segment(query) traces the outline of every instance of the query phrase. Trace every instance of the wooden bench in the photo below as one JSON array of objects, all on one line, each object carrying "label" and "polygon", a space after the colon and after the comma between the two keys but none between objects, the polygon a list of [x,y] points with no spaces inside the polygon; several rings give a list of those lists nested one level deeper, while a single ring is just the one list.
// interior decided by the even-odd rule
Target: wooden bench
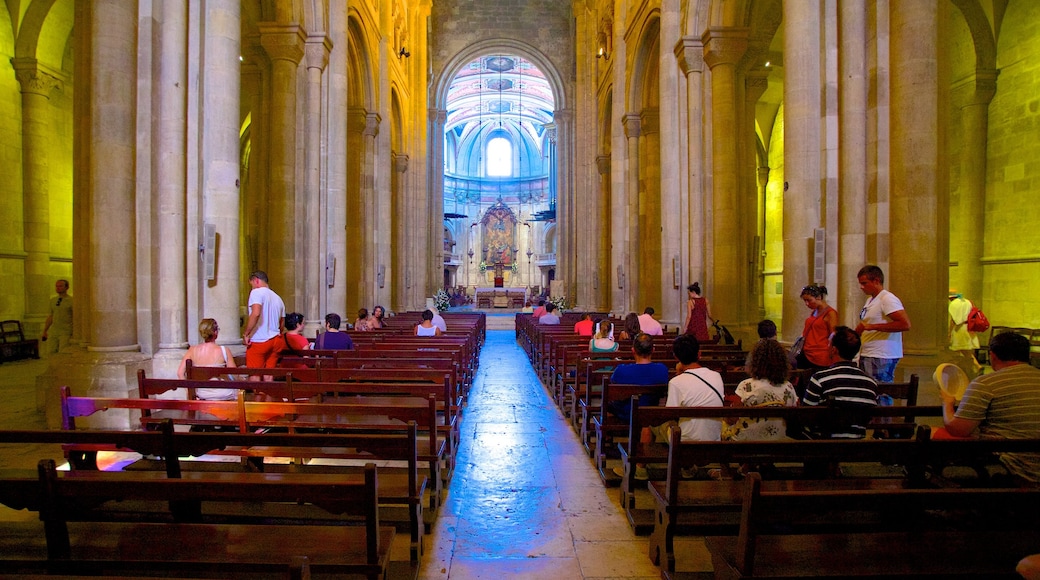
[{"label": "wooden bench", "polygon": [[[307,556],[315,573],[360,574],[373,579],[386,575],[394,530],[380,525],[377,506],[378,489],[376,465],[367,464],[363,477],[248,474],[236,474],[231,485],[224,474],[190,473],[179,479],[167,479],[164,474],[115,472],[57,472],[53,461],[45,460],[40,464],[40,480],[45,492],[39,515],[45,527],[50,568],[60,572],[93,570],[190,571],[260,572],[269,566],[289,566],[295,557]],[[361,519],[361,525],[270,525],[265,518],[222,517],[213,519],[229,523],[207,523],[207,514],[194,521],[184,521],[174,510],[160,522],[111,522],[93,507],[103,500],[170,502],[234,502],[254,511],[257,505],[276,502],[284,506],[305,503],[336,513]]]},{"label": "wooden bench", "polygon": [[[619,485],[619,500],[635,532],[640,535],[648,534],[654,527],[653,509],[637,508],[635,502],[637,483],[642,487],[647,484],[635,481],[635,464],[666,464],[669,450],[667,443],[640,443],[640,434],[643,428],[691,418],[707,418],[719,421],[728,417],[779,418],[788,423],[818,422],[840,415],[848,417],[847,421],[864,420],[869,426],[880,425],[889,426],[886,420],[899,416],[910,416],[941,417],[942,408],[938,406],[916,407],[879,407],[856,409],[838,409],[818,407],[641,407],[634,401],[627,439],[617,443],[625,475]],[[661,480],[658,470],[648,470],[651,480]]]},{"label": "wooden bench", "polygon": [[37,338],[26,340],[19,320],[5,320],[0,323],[0,362],[28,358],[39,359],[39,347]]},{"label": "wooden bench", "polygon": [[984,578],[1015,577],[1013,569],[1021,558],[1035,552],[1040,536],[1036,523],[1040,515],[1040,489],[962,489],[954,488],[932,489],[764,489],[760,476],[753,473],[746,479],[741,507],[739,532],[735,542],[733,537],[707,537],[706,545],[711,554],[716,578],[837,577],[975,577]]}]

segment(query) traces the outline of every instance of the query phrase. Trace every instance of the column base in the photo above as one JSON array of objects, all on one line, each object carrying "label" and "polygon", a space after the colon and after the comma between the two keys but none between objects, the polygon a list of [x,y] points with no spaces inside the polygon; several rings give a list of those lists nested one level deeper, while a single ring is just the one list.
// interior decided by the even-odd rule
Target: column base
[{"label": "column base", "polygon": [[[150,356],[137,352],[92,352],[78,349],[49,356],[47,370],[36,378],[37,408],[44,411],[48,428],[59,429],[61,424],[60,386],[68,386],[73,396],[87,396],[124,398],[130,396],[136,397],[137,370],[142,369],[151,376],[152,370],[152,360]],[[137,429],[137,411],[132,423],[129,410],[109,410],[76,420],[77,426],[98,429]]]}]

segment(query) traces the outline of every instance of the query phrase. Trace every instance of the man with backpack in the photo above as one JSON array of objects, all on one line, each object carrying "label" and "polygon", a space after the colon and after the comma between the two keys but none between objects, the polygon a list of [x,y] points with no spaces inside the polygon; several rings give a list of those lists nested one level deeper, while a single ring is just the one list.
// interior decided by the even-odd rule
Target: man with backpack
[{"label": "man with backpack", "polygon": [[956,356],[956,363],[970,379],[979,374],[981,367],[974,355],[980,344],[976,331],[970,322],[974,313],[976,320],[981,313],[970,300],[965,298],[955,290],[949,290],[949,315],[948,340],[949,348]]}]

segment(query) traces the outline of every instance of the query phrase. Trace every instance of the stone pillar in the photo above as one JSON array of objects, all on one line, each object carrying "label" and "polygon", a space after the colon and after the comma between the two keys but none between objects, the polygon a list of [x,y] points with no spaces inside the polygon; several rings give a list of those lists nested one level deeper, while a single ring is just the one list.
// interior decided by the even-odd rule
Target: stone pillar
[{"label": "stone pillar", "polygon": [[347,130],[348,178],[345,205],[345,253],[337,267],[343,269],[345,278],[344,303],[332,305],[347,312],[352,308],[356,309],[362,289],[363,269],[361,265],[365,250],[364,233],[365,212],[363,192],[364,132],[366,124],[366,111],[359,107],[351,107],[348,112]]},{"label": "stone pillar", "polygon": [[639,256],[637,260],[641,284],[636,290],[634,310],[639,314],[646,305],[654,305],[661,309],[662,265],[664,261],[662,250],[663,241],[662,226],[662,201],[661,134],[659,109],[644,109],[640,117],[640,158],[641,189],[638,201],[639,241]]},{"label": "stone pillar", "polygon": [[635,309],[639,291],[638,260],[642,246],[639,227],[640,169],[639,143],[641,132],[641,120],[638,114],[630,113],[623,116],[624,133],[627,140],[627,160],[628,170],[626,182],[625,201],[624,238],[622,242],[624,256],[621,262],[623,266],[623,287],[620,292],[624,297],[622,315]]},{"label": "stone pillar", "polygon": [[596,217],[597,223],[602,224],[611,231],[607,236],[601,236],[592,276],[594,300],[590,306],[591,309],[604,310],[610,307],[609,299],[612,277],[610,269],[610,245],[616,238],[613,230],[609,228],[610,221],[611,179],[611,157],[607,155],[600,155],[595,158],[599,182],[599,197],[598,213]]},{"label": "stone pillar", "polygon": [[296,209],[296,178],[297,80],[298,66],[303,57],[306,37],[298,24],[261,23],[259,27],[261,45],[271,62],[270,93],[268,132],[269,157],[268,182],[269,204],[266,210],[269,215],[266,242],[269,263],[258,266],[269,274],[271,288],[281,296],[288,310],[295,310],[297,306],[298,285],[302,283],[296,280],[296,242],[295,233],[298,216]]},{"label": "stone pillar", "polygon": [[[684,292],[687,284],[704,279],[705,228],[704,213],[705,194],[704,189],[703,113],[702,109],[703,89],[704,48],[701,39],[687,36],[682,38],[675,47],[675,53],[682,71],[686,77],[687,85],[687,127],[686,131],[687,151],[688,190],[685,194],[687,211],[683,213],[689,222],[682,229],[686,238],[684,268],[684,279],[680,280],[680,291]],[[680,309],[680,318],[684,318],[686,313]]]},{"label": "stone pillar", "polygon": [[55,280],[50,271],[49,145],[51,140],[49,94],[56,88],[61,89],[62,81],[55,75],[43,70],[34,58],[16,58],[11,61],[21,87],[22,103],[22,169],[24,244],[26,258],[24,263],[26,322],[41,323],[49,314],[49,298],[53,293]]},{"label": "stone pillar", "polygon": [[91,303],[80,305],[90,310],[92,321],[88,342],[90,351],[103,352],[138,351],[135,264],[135,135],[136,33],[137,17],[136,4],[115,0],[94,1],[91,15],[93,32],[91,82],[91,134],[89,163],[91,199],[90,218],[92,269],[89,277]]},{"label": "stone pillar", "polygon": [[[759,167],[756,127],[756,104],[768,87],[769,70],[758,66],[748,71],[745,76],[745,100],[743,129],[741,142],[744,146],[745,155],[742,161],[745,167],[747,198],[756,200],[746,208],[748,219],[752,214],[756,217],[754,224],[747,220],[744,237],[747,241],[747,252],[742,256],[747,283],[746,287],[747,307],[739,318],[739,322],[750,326],[765,318],[765,306],[763,280],[761,276],[761,248],[764,241],[765,227],[765,195],[769,169],[765,167]],[[750,213],[752,207],[756,208],[754,214]],[[768,159],[762,159],[761,163],[767,163]],[[758,246],[753,242],[758,239]]]},{"label": "stone pillar", "polygon": [[839,321],[851,322],[865,300],[859,287],[856,274],[863,264],[866,254],[867,213],[863,210],[868,207],[867,130],[868,91],[867,68],[867,11],[866,0],[842,0],[838,6],[840,44],[838,61],[839,91],[839,199],[838,287],[831,290],[831,304],[839,311]]},{"label": "stone pillar", "polygon": [[554,112],[553,121],[556,125],[555,174],[548,177],[557,181],[557,212],[564,220],[558,220],[559,247],[557,249],[557,278],[563,281],[566,296],[570,304],[574,304],[577,298],[577,269],[576,264],[577,254],[576,231],[578,227],[578,217],[575,203],[573,145],[575,139],[574,114],[571,109],[559,109]]},{"label": "stone pillar", "polygon": [[[73,282],[77,284],[73,289],[74,295],[80,304],[92,304],[91,285],[88,281],[92,271],[92,239],[90,209],[94,203],[91,188],[91,175],[92,135],[94,106],[91,101],[93,72],[93,17],[94,5],[90,3],[74,3],[73,50],[77,56],[73,92],[81,97],[73,100],[72,106],[75,129],[73,133],[73,226],[72,230]],[[92,321],[88,308],[75,308],[73,314],[73,343],[84,344],[91,333]]]},{"label": "stone pillar", "polygon": [[418,251],[426,265],[426,278],[420,286],[424,291],[418,295],[420,301],[416,306],[425,304],[425,298],[429,296],[440,286],[441,270],[443,265],[442,250],[443,198],[444,146],[444,134],[447,111],[442,109],[428,109],[430,132],[427,138],[427,149],[430,153],[428,160],[427,173],[430,177],[429,195],[426,199],[426,210],[423,224],[427,233],[426,246]]},{"label": "stone pillar", "polygon": [[392,187],[393,203],[392,208],[393,230],[391,266],[394,276],[392,303],[383,305],[388,308],[407,309],[409,302],[409,292],[416,275],[414,271],[422,265],[421,257],[412,252],[414,247],[411,239],[415,237],[412,228],[414,222],[409,218],[413,211],[413,206],[408,199],[409,186],[408,181],[409,155],[397,154],[393,157],[393,174]]},{"label": "stone pillar", "polygon": [[378,113],[368,113],[365,118],[365,126],[362,133],[363,145],[362,144],[363,156],[361,172],[361,195],[364,205],[364,220],[362,240],[364,239],[362,283],[361,295],[357,297],[359,305],[373,304],[379,293],[376,277],[376,270],[381,262],[377,240],[376,224],[378,220],[377,213],[379,193],[375,191],[376,158],[377,142],[381,118]]},{"label": "stone pillar", "polygon": [[904,354],[934,354],[945,345],[947,332],[948,235],[946,194],[940,184],[946,184],[942,162],[944,123],[940,123],[938,47],[939,8],[936,3],[907,0],[893,0],[890,5],[892,70],[891,95],[892,160],[890,209],[891,239],[890,267],[886,274],[886,286],[900,298],[913,325],[912,330],[903,334]]},{"label": "stone pillar", "polygon": [[739,135],[735,130],[741,123],[738,114],[736,66],[746,51],[748,40],[748,30],[744,28],[725,28],[711,27],[703,34],[704,60],[711,70],[712,122],[712,153],[713,185],[711,222],[705,225],[713,230],[713,273],[705,291],[710,301],[713,316],[725,320],[736,320],[744,314],[742,297],[746,295],[746,286],[741,285],[745,242],[742,238],[740,206],[740,192]]},{"label": "stone pillar", "polygon": [[804,305],[796,295],[802,286],[813,281],[812,242],[815,228],[821,224],[822,184],[821,150],[823,143],[821,135],[822,94],[821,65],[821,6],[812,2],[786,2],[783,7],[784,45],[784,146],[783,247],[784,251],[782,317],[781,337],[792,342],[800,334],[806,314]]},{"label": "stone pillar", "polygon": [[[240,290],[241,279],[240,264],[240,157],[239,153],[241,50],[240,32],[241,8],[238,0],[210,0],[205,3],[203,47],[205,67],[200,67],[201,150],[198,164],[202,189],[202,214],[204,223],[215,225],[217,234],[216,279],[203,285],[201,315],[216,319],[223,330],[218,340],[223,344],[241,344],[241,334],[233,331],[239,321],[242,298]],[[282,216],[276,216],[271,223],[278,221]]]},{"label": "stone pillar", "polygon": [[[159,350],[172,350],[168,357],[171,363],[188,346],[187,287],[187,256],[190,250],[186,247],[187,177],[186,144],[188,69],[188,6],[186,0],[162,3],[158,82],[160,89],[155,92],[158,103],[156,112],[159,126],[155,136],[158,146],[154,161],[155,178],[153,188],[157,192],[158,212],[158,239],[163,241],[156,247],[158,279],[155,290],[157,295]],[[217,321],[226,326],[231,339],[236,339],[236,318]],[[198,335],[192,332],[192,338],[198,340]],[[192,317],[196,321],[206,315]]]},{"label": "stone pillar", "polygon": [[326,36],[312,36],[307,39],[305,49],[307,114],[304,119],[305,195],[297,204],[304,218],[297,223],[297,238],[304,242],[296,251],[298,276],[302,279],[302,294],[296,302],[296,309],[308,319],[319,320],[324,315],[325,295],[325,259],[326,249],[321,240],[328,240],[327,216],[326,211],[328,190],[322,187],[321,177],[323,169],[322,142],[324,119],[322,108],[323,86],[323,72],[328,64],[332,45]]},{"label": "stone pillar", "polygon": [[955,86],[953,91],[954,105],[960,109],[962,149],[960,163],[959,199],[957,204],[951,203],[950,260],[957,263],[956,276],[951,275],[950,285],[980,306],[984,301],[983,270],[981,260],[983,256],[985,233],[985,221],[981,216],[985,214],[988,124],[988,106],[995,93],[998,70],[977,70],[974,76]]}]

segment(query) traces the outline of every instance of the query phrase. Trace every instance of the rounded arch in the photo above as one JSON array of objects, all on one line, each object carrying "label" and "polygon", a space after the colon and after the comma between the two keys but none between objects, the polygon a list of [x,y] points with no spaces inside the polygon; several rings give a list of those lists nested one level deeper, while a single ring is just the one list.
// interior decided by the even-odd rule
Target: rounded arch
[{"label": "rounded arch", "polygon": [[65,66],[65,57],[71,41],[74,18],[74,6],[71,0],[34,0],[28,7],[18,27],[18,34],[15,45],[15,58],[31,58],[55,71],[61,71]]},{"label": "rounded arch", "polygon": [[449,90],[453,80],[462,68],[471,61],[487,54],[510,52],[534,63],[545,76],[552,91],[556,110],[563,110],[568,108],[565,82],[551,60],[533,46],[524,42],[511,39],[492,39],[475,43],[456,53],[445,65],[437,75],[433,84],[433,107],[439,110],[446,109]]},{"label": "rounded arch", "polygon": [[659,10],[655,9],[648,14],[639,33],[633,60],[632,69],[634,73],[630,80],[630,84],[627,90],[628,107],[627,112],[639,112],[646,106],[656,106],[659,74],[659,69],[660,15]]},{"label": "rounded arch", "polygon": [[544,253],[555,253],[557,249],[557,244],[558,236],[556,223],[548,223],[543,231],[542,240]]},{"label": "rounded arch", "polygon": [[683,17],[683,33],[688,36],[694,36],[698,38],[706,31],[710,24],[710,19],[712,0],[690,0],[685,7]]},{"label": "rounded arch", "polygon": [[404,136],[402,135],[403,127],[402,109],[399,94],[396,86],[391,86],[390,91],[391,100],[390,103],[390,141],[391,151],[397,154],[403,153]]},{"label": "rounded arch", "polygon": [[996,41],[989,21],[983,9],[977,0],[952,0],[953,4],[958,8],[965,20],[975,45],[976,63],[976,69],[985,70],[992,70],[996,68]]},{"label": "rounded arch", "polygon": [[348,53],[347,64],[348,69],[347,98],[348,107],[359,107],[369,110],[373,108],[375,100],[373,93],[374,78],[372,74],[371,60],[371,54],[369,50],[363,22],[358,14],[352,10],[348,17],[347,32]]},{"label": "rounded arch", "polygon": [[709,26],[716,27],[742,27],[747,26],[747,21],[749,14],[748,0],[712,0],[711,5]]}]

